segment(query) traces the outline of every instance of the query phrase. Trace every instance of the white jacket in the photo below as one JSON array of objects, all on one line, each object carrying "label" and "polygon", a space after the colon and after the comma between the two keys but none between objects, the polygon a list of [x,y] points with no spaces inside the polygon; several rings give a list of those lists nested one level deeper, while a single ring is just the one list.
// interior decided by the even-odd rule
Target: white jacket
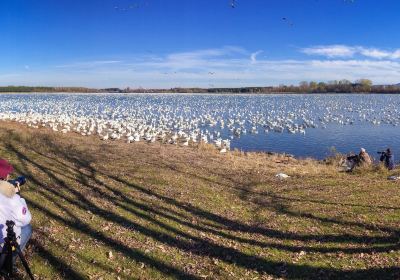
[{"label": "white jacket", "polygon": [[6,221],[11,219],[15,224],[14,229],[17,239],[18,243],[20,243],[21,227],[28,225],[31,221],[31,214],[24,199],[17,194],[16,194],[11,197],[6,196],[0,192],[0,244],[4,243],[4,239],[7,235],[6,228],[7,230]]}]

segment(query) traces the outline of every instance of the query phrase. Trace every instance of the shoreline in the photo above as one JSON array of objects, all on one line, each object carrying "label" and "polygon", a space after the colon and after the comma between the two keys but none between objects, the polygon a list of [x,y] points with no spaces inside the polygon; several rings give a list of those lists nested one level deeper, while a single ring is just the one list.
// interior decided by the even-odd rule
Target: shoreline
[{"label": "shoreline", "polygon": [[[178,149],[197,149],[202,146],[208,150],[214,150],[215,152],[219,152],[219,149],[214,145],[210,143],[201,143],[203,142],[193,143],[188,146],[182,145],[182,143],[177,144],[173,145],[173,144],[157,142],[153,143],[149,143],[143,140],[139,142],[127,143],[121,140],[112,140],[110,139],[105,141],[100,139],[97,135],[91,135],[83,136],[75,132],[69,132],[64,134],[60,131],[57,132],[53,131],[48,127],[40,127],[36,129],[30,127],[26,124],[14,121],[10,121],[0,120],[0,128],[3,126],[1,125],[28,129],[32,133],[38,132],[56,136],[58,135],[68,137],[68,136],[82,138],[87,138],[100,143],[110,144],[113,143],[118,143],[118,145],[125,145],[126,149],[133,145],[159,145],[167,147],[169,146],[174,147]],[[314,158],[310,156],[301,157],[297,157],[291,154],[283,152],[282,153],[270,151],[263,151],[251,150],[247,151],[235,148],[231,150],[227,150],[227,153],[252,154],[259,154],[267,156],[276,156],[286,158],[290,158],[298,160],[304,160],[323,161],[326,159],[320,159]]]},{"label": "shoreline", "polygon": [[392,93],[366,92],[328,92],[317,92],[313,93],[303,92],[282,92],[260,93],[252,92],[246,93],[224,92],[161,92],[131,92],[127,93],[121,92],[54,92],[48,91],[50,92],[0,92],[0,95],[15,94],[22,94],[20,95],[29,94],[44,95],[48,94],[79,95],[226,95],[240,95],[248,96],[254,95],[259,96],[266,95],[264,96],[277,95],[302,95],[306,96],[321,95],[399,95],[400,92]]}]

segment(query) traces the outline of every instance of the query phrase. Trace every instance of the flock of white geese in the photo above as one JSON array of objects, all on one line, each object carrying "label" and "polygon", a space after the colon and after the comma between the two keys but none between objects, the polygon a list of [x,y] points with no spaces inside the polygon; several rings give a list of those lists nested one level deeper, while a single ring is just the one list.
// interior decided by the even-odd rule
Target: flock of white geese
[{"label": "flock of white geese", "polygon": [[60,133],[77,133],[83,136],[95,135],[106,141],[124,141],[128,143],[146,141],[150,143],[158,141],[164,143],[187,146],[196,143],[211,143],[223,153],[231,149],[231,140],[246,134],[277,133],[306,134],[307,129],[320,127],[325,129],[329,124],[344,125],[352,125],[362,122],[366,122],[372,125],[386,124],[396,126],[400,124],[399,101],[386,97],[384,102],[373,96],[356,97],[348,96],[327,96],[271,95],[267,96],[243,95],[191,95],[151,94],[126,95],[104,94],[100,95],[76,94],[28,94],[14,95],[0,95],[0,120],[15,121],[36,129],[47,128]]}]

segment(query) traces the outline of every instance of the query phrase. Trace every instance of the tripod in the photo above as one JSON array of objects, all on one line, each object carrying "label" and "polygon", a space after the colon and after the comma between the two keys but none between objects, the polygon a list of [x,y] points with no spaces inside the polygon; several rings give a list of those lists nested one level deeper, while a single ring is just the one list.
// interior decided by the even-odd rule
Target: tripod
[{"label": "tripod", "polygon": [[34,277],[24,256],[16,239],[16,236],[13,228],[15,224],[13,221],[6,221],[7,231],[7,236],[4,240],[4,244],[2,252],[0,254],[0,267],[1,271],[0,274],[4,276],[8,279],[12,278],[14,275],[14,263],[13,256],[15,251],[20,259],[30,279],[34,280]]}]

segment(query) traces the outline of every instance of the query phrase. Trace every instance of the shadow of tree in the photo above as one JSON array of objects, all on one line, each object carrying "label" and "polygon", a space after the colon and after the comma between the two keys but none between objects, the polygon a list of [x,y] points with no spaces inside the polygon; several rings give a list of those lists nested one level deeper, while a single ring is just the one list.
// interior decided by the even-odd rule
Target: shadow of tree
[{"label": "shadow of tree", "polygon": [[[169,262],[160,260],[150,256],[143,250],[130,247],[125,242],[104,233],[76,213],[83,211],[128,231],[133,230],[143,236],[177,250],[186,256],[190,255],[210,259],[215,259],[231,265],[289,279],[303,278],[308,279],[392,279],[400,276],[400,267],[389,267],[351,270],[296,264],[289,261],[277,261],[246,252],[228,244],[232,242],[264,248],[271,248],[291,252],[308,252],[329,253],[340,252],[350,254],[376,252],[386,252],[399,249],[398,230],[393,228],[319,217],[310,213],[298,213],[291,210],[284,202],[286,198],[262,192],[263,199],[255,201],[260,207],[292,217],[316,220],[326,223],[358,227],[370,230],[378,230],[386,234],[379,236],[363,236],[348,234],[300,234],[273,229],[263,226],[251,225],[238,221],[166,195],[150,187],[142,186],[132,182],[133,174],[129,174],[129,179],[121,178],[109,170],[105,170],[96,166],[96,159],[91,154],[75,147],[62,145],[52,137],[40,134],[34,134],[39,138],[32,143],[21,138],[14,131],[7,131],[11,137],[6,138],[2,137],[3,144],[9,152],[16,156],[18,171],[27,175],[35,187],[34,192],[42,197],[43,203],[28,196],[27,200],[30,206],[50,219],[57,221],[66,227],[97,240],[134,261],[141,262],[158,271],[163,275],[177,279],[201,279],[200,275],[190,271],[185,271]],[[59,272],[69,278],[85,279],[81,273],[55,256],[36,238],[33,244],[41,258],[45,259]],[[348,242],[359,246],[347,248],[342,246],[335,247],[307,246],[307,242],[334,243],[342,245]],[[270,242],[246,237],[247,234],[256,234],[276,242]],[[245,189],[231,178],[224,177],[224,181],[231,181],[235,187]],[[112,202],[112,206],[99,204],[94,198]],[[185,176],[196,176],[201,180],[210,180],[195,174],[185,172]],[[110,268],[93,263],[106,272]],[[176,172],[181,172],[176,166],[170,169]],[[55,212],[48,204],[48,203],[60,210]],[[289,242],[300,242],[306,245],[296,245]],[[44,178],[48,178],[52,184],[45,183]]]}]

